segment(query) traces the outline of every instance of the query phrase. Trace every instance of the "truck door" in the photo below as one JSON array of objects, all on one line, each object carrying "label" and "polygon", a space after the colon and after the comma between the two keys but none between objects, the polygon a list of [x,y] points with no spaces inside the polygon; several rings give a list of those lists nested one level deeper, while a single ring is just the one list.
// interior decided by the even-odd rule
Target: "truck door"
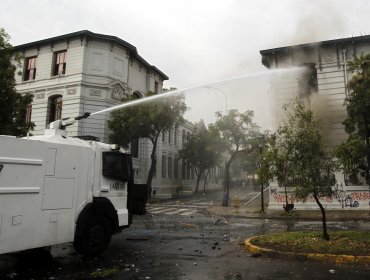
[{"label": "truck door", "polygon": [[142,215],[146,213],[145,207],[147,202],[147,188],[146,184],[134,184],[134,181],[131,155],[118,152],[103,152],[103,176],[105,176],[127,182],[128,186],[128,190],[127,207],[130,214],[135,214]]}]

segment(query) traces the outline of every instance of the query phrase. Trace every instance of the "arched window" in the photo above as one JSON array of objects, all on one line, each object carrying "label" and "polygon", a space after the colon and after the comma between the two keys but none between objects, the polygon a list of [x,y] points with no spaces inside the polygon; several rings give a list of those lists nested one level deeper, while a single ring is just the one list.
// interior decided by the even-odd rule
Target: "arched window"
[{"label": "arched window", "polygon": [[136,91],[132,94],[132,95],[134,99],[140,99],[142,97],[140,93]]},{"label": "arched window", "polygon": [[62,113],[62,96],[60,95],[55,95],[48,98],[48,116],[47,121],[48,121],[47,125],[53,121],[61,119]]}]

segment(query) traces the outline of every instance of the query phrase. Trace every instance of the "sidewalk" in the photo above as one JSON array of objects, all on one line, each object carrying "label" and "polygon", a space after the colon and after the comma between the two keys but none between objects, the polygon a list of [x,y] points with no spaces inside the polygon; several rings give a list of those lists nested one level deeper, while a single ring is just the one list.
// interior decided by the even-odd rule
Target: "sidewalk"
[{"label": "sidewalk", "polygon": [[[320,210],[293,210],[287,214],[284,209],[278,210],[272,210],[266,209],[266,213],[260,213],[261,208],[242,207],[238,207],[233,205],[227,207],[219,206],[212,206],[207,209],[207,212],[211,215],[217,216],[232,217],[238,217],[258,219],[276,219],[299,220],[322,220],[322,215]],[[369,211],[363,210],[326,210],[326,215],[327,221],[370,221],[370,215]]]},{"label": "sidewalk", "polygon": [[[301,220],[322,221],[322,215],[319,209],[315,210],[293,210],[288,213],[285,212],[283,208],[280,210],[268,210],[268,191],[266,191],[264,197],[265,213],[260,213],[261,209],[261,199],[259,195],[254,201],[249,201],[258,194],[258,190],[253,190],[240,187],[230,188],[229,199],[229,206],[225,207],[221,205],[223,189],[219,186],[208,187],[205,193],[200,189],[198,194],[180,194],[167,199],[162,199],[152,198],[148,203],[154,203],[162,201],[174,200],[184,198],[195,198],[207,196],[214,196],[214,194],[218,192],[219,199],[213,199],[215,204],[203,210],[212,216],[235,217],[258,219],[274,219],[297,220]],[[327,221],[370,221],[370,211],[366,210],[345,210],[325,210]]]},{"label": "sidewalk", "polygon": [[[230,190],[229,206],[225,207],[221,206],[221,203],[209,207],[207,210],[210,215],[230,217],[238,217],[258,219],[276,219],[299,220],[309,220],[322,221],[322,215],[320,209],[314,210],[293,210],[288,213],[287,214],[283,208],[280,210],[268,210],[268,191],[265,192],[264,198],[264,202],[265,213],[261,213],[261,200],[260,195],[252,201],[249,200],[255,196],[256,192],[245,192],[245,189],[238,188]],[[366,210],[345,210],[325,210],[327,221],[370,221],[370,211]],[[248,201],[249,203],[245,205]]]}]

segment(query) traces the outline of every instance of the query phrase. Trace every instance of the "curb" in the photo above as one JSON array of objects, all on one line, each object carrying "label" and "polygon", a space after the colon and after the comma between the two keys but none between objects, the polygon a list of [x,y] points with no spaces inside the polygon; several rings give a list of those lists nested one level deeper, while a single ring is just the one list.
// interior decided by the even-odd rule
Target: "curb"
[{"label": "curb", "polygon": [[279,258],[284,258],[298,260],[308,261],[327,262],[333,263],[341,265],[342,264],[370,264],[370,256],[365,256],[343,255],[326,254],[312,253],[303,253],[285,252],[273,250],[272,249],[262,248],[252,244],[251,241],[258,236],[254,236],[245,240],[244,245],[246,249],[250,252],[254,254],[262,254],[270,257]]},{"label": "curb", "polygon": [[[221,214],[215,209],[206,209],[208,215],[222,215],[226,217],[232,217],[254,219],[261,219],[280,220],[284,220],[307,221],[320,221],[322,220],[321,216],[306,215],[302,209],[302,212],[295,215],[288,215],[290,216],[281,215],[281,212],[273,213],[268,212],[264,214],[248,212],[241,210],[237,211],[239,212],[231,211],[225,212]],[[365,217],[363,214],[354,212],[353,215],[343,216],[332,216],[332,213],[327,213],[327,219],[331,221],[360,221],[369,222],[370,218],[369,211],[366,211],[367,215]]]}]

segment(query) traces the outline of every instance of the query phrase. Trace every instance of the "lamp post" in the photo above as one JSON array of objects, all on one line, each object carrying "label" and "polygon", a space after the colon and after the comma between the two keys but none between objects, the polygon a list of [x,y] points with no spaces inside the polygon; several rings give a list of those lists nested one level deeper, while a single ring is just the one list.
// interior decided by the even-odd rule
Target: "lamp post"
[{"label": "lamp post", "polygon": [[268,177],[269,179],[268,172],[268,163],[267,165],[266,160],[263,156],[264,148],[270,144],[266,143],[265,142],[265,135],[262,135],[258,138],[260,138],[259,149],[259,156],[260,154],[259,165],[260,171],[259,173],[261,185],[260,196],[261,194],[261,209],[260,213],[265,213],[264,200],[264,184],[265,180],[266,180],[268,184]]},{"label": "lamp post", "polygon": [[228,109],[227,98],[225,92],[219,88],[211,86],[204,86],[204,88],[217,90],[218,91],[222,93],[224,97],[225,101],[225,115],[229,114],[228,113]]},{"label": "lamp post", "polygon": [[[227,182],[229,181],[228,177],[229,175],[227,171],[229,169],[231,162],[226,162],[225,164],[225,174],[224,183],[225,181],[224,190],[222,206],[228,205],[229,195],[229,191],[228,187],[226,187]],[[228,114],[227,98],[225,92],[219,88],[211,86],[204,86],[204,88],[216,90],[220,92],[224,96],[225,102],[225,116],[229,115]]]},{"label": "lamp post", "polygon": [[261,213],[265,213],[264,206],[264,173],[263,175],[264,169],[263,171],[264,166],[263,157],[262,159],[263,148],[261,144],[259,146],[260,160],[259,167],[260,167],[261,185]]}]

